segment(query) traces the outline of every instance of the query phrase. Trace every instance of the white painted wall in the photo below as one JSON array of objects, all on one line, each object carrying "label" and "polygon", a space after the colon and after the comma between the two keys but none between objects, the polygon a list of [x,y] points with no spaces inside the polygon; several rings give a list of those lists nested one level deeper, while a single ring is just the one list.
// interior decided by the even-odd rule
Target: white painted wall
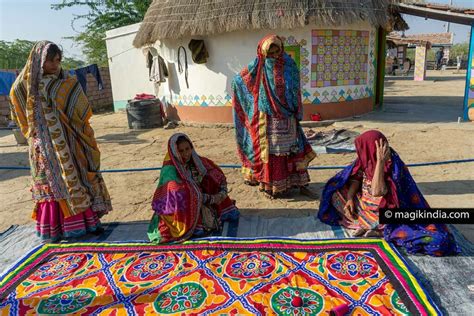
[{"label": "white painted wall", "polygon": [[[304,39],[309,53],[308,77],[311,78],[311,30],[318,29],[362,30],[370,32],[371,39],[368,43],[373,51],[376,35],[375,28],[367,23],[362,22],[356,25],[332,27],[312,25],[294,30],[258,30],[234,32],[206,37],[193,36],[194,39],[204,39],[207,48],[210,56],[206,64],[194,64],[188,46],[191,37],[175,40],[165,40],[156,42],[154,46],[168,64],[169,79],[156,89],[159,97],[173,104],[192,105],[200,105],[203,101],[202,96],[206,97],[208,105],[230,105],[231,85],[233,77],[244,67],[256,57],[256,51],[259,40],[269,34],[276,34],[287,37],[292,36],[299,42]],[[153,93],[153,84],[148,81],[148,76],[144,54],[138,49],[126,50],[131,48],[133,39],[139,27],[139,23],[107,32],[107,47],[111,72],[114,101],[128,99],[141,92]],[[321,88],[311,88],[310,83],[302,84],[302,91],[310,92],[309,102],[314,99],[314,94],[333,94],[367,87],[372,90],[375,71],[373,65],[369,63],[367,84],[354,86],[337,86]],[[189,89],[186,86],[184,73],[178,73],[178,46],[184,46],[187,52]],[[364,96],[352,96],[351,99],[356,99]],[[184,69],[184,56],[181,56],[182,64]],[[322,102],[333,102],[334,100],[327,99]],[[214,102],[208,102],[209,98],[214,98]],[[216,99],[223,100],[218,103]]]},{"label": "white painted wall", "polygon": [[[231,85],[233,77],[244,67],[256,57],[257,46],[260,39],[269,34],[276,34],[286,37],[293,36],[298,42],[304,39],[306,43],[306,49],[310,52],[309,61],[311,60],[311,30],[318,29],[362,30],[371,32],[372,40],[368,42],[374,47],[376,33],[374,28],[367,23],[361,23],[356,25],[337,27],[311,26],[294,30],[262,30],[234,32],[207,37],[192,37],[196,39],[204,39],[210,55],[207,64],[194,64],[188,51],[188,74],[189,90],[186,86],[184,74],[177,74],[177,64],[178,58],[177,53],[179,46],[184,46],[186,50],[191,37],[176,40],[170,40],[158,41],[155,46],[164,59],[168,61],[173,75],[169,82],[161,85],[159,92],[160,96],[165,98],[169,102],[174,104],[182,100],[183,96],[187,97],[184,103],[197,96],[225,97],[231,94]],[[310,82],[301,85],[305,89],[312,95],[316,92],[322,95],[325,91],[330,95],[336,92],[359,89],[367,87],[373,88],[374,66],[370,65],[368,72],[372,66],[372,74],[368,76],[368,81],[366,85],[337,86],[322,88],[311,88]],[[311,63],[307,69],[311,70]],[[331,102],[330,98],[325,102]]]},{"label": "white painted wall", "polygon": [[141,50],[133,47],[132,43],[138,30],[140,23],[131,25],[111,30],[106,32],[106,42],[113,97],[115,109],[125,108],[127,100],[134,98],[136,94],[142,93],[155,94],[154,84],[148,80],[148,68],[146,68],[146,60],[144,55]]}]

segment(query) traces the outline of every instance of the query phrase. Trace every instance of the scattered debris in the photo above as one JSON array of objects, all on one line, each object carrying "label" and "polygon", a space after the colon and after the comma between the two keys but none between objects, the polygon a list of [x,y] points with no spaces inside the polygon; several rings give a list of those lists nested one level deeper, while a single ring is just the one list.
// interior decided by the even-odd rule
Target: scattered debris
[{"label": "scattered debris", "polygon": [[173,129],[179,126],[179,123],[176,121],[169,121],[164,127],[164,129]]}]

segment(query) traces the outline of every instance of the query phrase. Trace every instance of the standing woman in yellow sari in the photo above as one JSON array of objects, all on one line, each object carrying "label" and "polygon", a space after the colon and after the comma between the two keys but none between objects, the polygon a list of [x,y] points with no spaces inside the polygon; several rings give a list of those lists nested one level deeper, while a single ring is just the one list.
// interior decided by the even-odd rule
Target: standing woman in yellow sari
[{"label": "standing woman in yellow sari", "polygon": [[65,238],[77,237],[90,232],[98,232],[102,230],[99,218],[103,215],[112,210],[110,199],[102,176],[98,173],[100,165],[100,154],[89,120],[93,112],[84,93],[75,77],[67,77],[60,67],[62,52],[56,44],[46,41],[35,43],[25,66],[13,85],[10,94],[12,106],[12,117],[28,140],[31,171],[33,181],[31,190],[35,205],[32,217],[36,220],[36,232],[41,238],[55,241]]}]

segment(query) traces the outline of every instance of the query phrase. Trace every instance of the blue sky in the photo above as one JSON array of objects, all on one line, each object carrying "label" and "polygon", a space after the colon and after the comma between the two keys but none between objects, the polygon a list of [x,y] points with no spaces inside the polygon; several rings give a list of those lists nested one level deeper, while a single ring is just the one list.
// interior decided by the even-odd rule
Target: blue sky
[{"label": "blue sky", "polygon": [[[410,28],[405,34],[435,33],[440,32],[445,32],[446,26],[446,22],[442,21],[432,20],[426,20],[423,18],[408,15],[404,15],[404,19],[408,24]],[[450,23],[450,31],[454,33],[454,43],[469,42],[468,34],[469,34],[470,27],[468,26]],[[461,7],[466,8],[474,8],[474,0],[452,0],[453,6]],[[435,0],[433,1],[426,1],[429,2],[447,4],[451,2],[448,0]]]},{"label": "blue sky", "polygon": [[[16,39],[38,40],[47,39],[59,44],[63,47],[67,56],[72,57],[81,57],[80,48],[74,45],[73,41],[65,39],[63,37],[72,36],[76,34],[71,25],[74,14],[83,14],[87,13],[87,8],[76,7],[74,8],[68,8],[58,11],[52,10],[49,6],[53,3],[59,3],[59,0],[0,0],[0,40],[5,40],[10,41]],[[438,32],[444,32],[445,28],[445,22],[431,20],[410,16],[404,16],[410,27],[406,34]],[[468,41],[469,26],[451,24],[451,31],[455,33],[454,39],[455,43]],[[474,7],[474,0],[453,0],[453,5],[463,7]],[[75,22],[76,29],[80,30],[83,22]],[[436,0],[437,3],[449,3],[449,0]]]},{"label": "blue sky", "polygon": [[[4,40],[11,41],[15,39],[24,39],[34,41],[47,39],[61,45],[68,57],[81,57],[82,55],[79,48],[75,46],[72,40],[65,39],[62,37],[72,36],[77,34],[71,26],[71,22],[75,15],[88,13],[87,9],[78,7],[74,8],[66,8],[59,11],[53,10],[49,7],[53,3],[59,3],[62,1],[54,0],[0,0],[0,40]],[[74,24],[80,30],[84,22],[79,21]]]}]

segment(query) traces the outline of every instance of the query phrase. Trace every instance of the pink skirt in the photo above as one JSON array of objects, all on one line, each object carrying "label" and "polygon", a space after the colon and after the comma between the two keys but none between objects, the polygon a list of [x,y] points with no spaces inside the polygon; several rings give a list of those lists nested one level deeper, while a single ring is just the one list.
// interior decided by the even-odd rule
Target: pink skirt
[{"label": "pink skirt", "polygon": [[53,241],[57,241],[63,238],[72,238],[79,237],[91,232],[95,232],[101,229],[101,224],[98,215],[89,208],[85,211],[79,214],[65,218],[61,210],[59,203],[54,201],[38,203],[36,211],[36,227],[37,235],[43,239],[49,239]]}]

